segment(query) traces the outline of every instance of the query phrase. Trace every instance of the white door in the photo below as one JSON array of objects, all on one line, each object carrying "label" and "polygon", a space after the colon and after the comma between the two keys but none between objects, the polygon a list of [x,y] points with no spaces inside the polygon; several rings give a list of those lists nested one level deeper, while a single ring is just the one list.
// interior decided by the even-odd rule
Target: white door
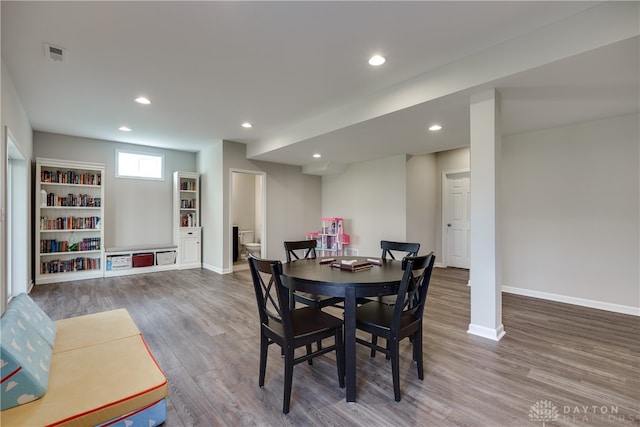
[{"label": "white door", "polygon": [[463,172],[446,175],[446,196],[447,206],[446,231],[447,241],[446,262],[448,266],[468,269],[470,265],[469,244],[470,246],[470,172]]}]

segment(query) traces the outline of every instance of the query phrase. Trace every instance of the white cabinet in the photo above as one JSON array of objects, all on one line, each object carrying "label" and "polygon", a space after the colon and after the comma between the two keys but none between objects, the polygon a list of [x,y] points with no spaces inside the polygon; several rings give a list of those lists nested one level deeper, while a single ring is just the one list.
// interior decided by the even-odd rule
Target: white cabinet
[{"label": "white cabinet", "polygon": [[201,268],[201,246],[200,242],[201,238],[201,230],[198,226],[194,228],[187,228],[180,231],[179,254],[180,259],[179,264],[180,268]]},{"label": "white cabinet", "polygon": [[201,268],[201,239],[200,216],[200,202],[199,173],[175,171],[173,181],[173,237],[174,243],[178,248],[178,267],[182,269],[189,268]]},{"label": "white cabinet", "polygon": [[103,277],[103,253],[104,231],[103,227],[104,207],[104,164],[37,158],[36,162],[35,197],[34,208],[36,217],[34,234],[35,262],[35,283],[40,284]]}]

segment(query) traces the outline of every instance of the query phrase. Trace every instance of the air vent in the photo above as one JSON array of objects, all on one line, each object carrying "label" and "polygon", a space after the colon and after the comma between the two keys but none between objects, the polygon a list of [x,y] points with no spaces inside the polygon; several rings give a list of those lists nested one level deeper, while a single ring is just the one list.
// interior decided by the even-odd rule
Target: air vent
[{"label": "air vent", "polygon": [[66,62],[67,56],[66,49],[64,48],[44,43],[45,51],[45,57],[55,62]]}]

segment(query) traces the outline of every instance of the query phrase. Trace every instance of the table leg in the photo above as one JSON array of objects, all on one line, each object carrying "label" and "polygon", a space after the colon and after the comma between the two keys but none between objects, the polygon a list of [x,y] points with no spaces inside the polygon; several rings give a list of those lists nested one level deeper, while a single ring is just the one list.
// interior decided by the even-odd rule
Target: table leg
[{"label": "table leg", "polygon": [[344,312],[345,332],[345,362],[346,384],[346,402],[356,402],[356,343],[355,338],[356,334],[355,319],[356,304],[355,289],[351,287],[347,287],[345,291],[345,308]]}]

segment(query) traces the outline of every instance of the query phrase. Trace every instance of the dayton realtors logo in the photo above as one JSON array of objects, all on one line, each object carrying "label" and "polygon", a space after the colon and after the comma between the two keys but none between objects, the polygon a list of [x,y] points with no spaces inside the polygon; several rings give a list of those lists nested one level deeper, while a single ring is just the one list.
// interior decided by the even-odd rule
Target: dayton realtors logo
[{"label": "dayton realtors logo", "polygon": [[555,404],[550,401],[544,400],[540,400],[531,406],[529,412],[529,418],[533,421],[542,422],[542,426],[545,427],[547,422],[551,422],[559,420],[560,415],[558,409]]},{"label": "dayton realtors logo", "polygon": [[620,424],[632,424],[640,422],[640,414],[628,414],[620,413],[618,405],[566,405],[559,407],[552,402],[547,400],[540,400],[531,406],[528,414],[530,420],[536,422],[542,422],[542,426],[546,427],[547,423],[552,423],[558,421],[566,423],[597,423],[598,425],[614,423]]}]

